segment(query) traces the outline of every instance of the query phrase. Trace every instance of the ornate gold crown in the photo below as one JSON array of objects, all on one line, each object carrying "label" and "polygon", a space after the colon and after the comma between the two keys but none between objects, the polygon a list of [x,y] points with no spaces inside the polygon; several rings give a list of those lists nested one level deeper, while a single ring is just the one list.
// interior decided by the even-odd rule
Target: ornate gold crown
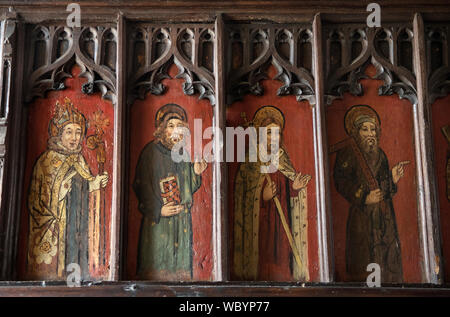
[{"label": "ornate gold crown", "polygon": [[81,127],[84,137],[87,128],[86,119],[83,114],[79,111],[75,107],[69,98],[65,97],[63,105],[58,101],[56,102],[55,107],[55,114],[51,120],[49,126],[49,134],[53,137],[59,135],[64,127],[69,124],[77,124]]}]

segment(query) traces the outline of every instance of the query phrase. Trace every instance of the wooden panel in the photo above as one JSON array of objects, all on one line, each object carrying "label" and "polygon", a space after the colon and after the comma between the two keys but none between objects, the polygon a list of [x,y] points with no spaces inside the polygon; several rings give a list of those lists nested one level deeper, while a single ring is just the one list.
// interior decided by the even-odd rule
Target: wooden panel
[{"label": "wooden panel", "polygon": [[426,56],[426,67],[428,79],[428,88],[426,114],[430,116],[427,128],[430,129],[430,140],[433,136],[433,148],[429,154],[433,159],[428,160],[427,165],[432,168],[431,175],[435,191],[433,198],[439,207],[438,214],[440,218],[440,229],[442,240],[442,260],[439,264],[440,269],[444,268],[444,280],[448,281],[450,277],[449,272],[449,245],[448,226],[449,224],[448,211],[450,207],[447,192],[447,176],[446,168],[448,141],[446,135],[446,127],[450,121],[448,107],[449,100],[447,96],[450,90],[450,84],[449,77],[450,71],[448,66],[450,57],[449,52],[449,44],[448,40],[449,28],[448,24],[437,24],[427,23],[424,28],[424,40],[425,46],[423,51]]},{"label": "wooden panel", "polygon": [[[110,254],[112,189],[113,147],[114,109],[110,102],[101,99],[100,93],[88,97],[80,91],[87,79],[79,77],[81,67],[75,66],[72,70],[72,78],[65,80],[65,90],[49,93],[45,99],[39,98],[30,105],[28,118],[27,153],[19,246],[19,254],[18,271],[20,279],[65,279],[67,267],[70,263],[80,264],[82,279],[105,279],[109,274]],[[58,140],[62,133],[72,125],[80,125],[82,136],[80,142],[81,152],[77,152],[77,139]],[[110,176],[106,187],[93,186],[104,172]],[[61,132],[50,122],[58,122]],[[75,158],[80,165],[70,162]],[[83,124],[87,126],[86,134],[83,130]]]},{"label": "wooden panel", "polygon": [[[346,194],[351,195],[341,188],[341,194],[337,190],[333,175],[346,168],[356,169],[351,158],[344,159],[346,155],[337,153],[342,159],[339,164],[344,165],[336,165],[336,150],[345,151],[342,146],[335,145],[350,137],[345,131],[344,116],[353,105],[369,105],[379,116],[381,124],[381,134],[379,138],[379,145],[387,157],[389,163],[387,167],[390,174],[392,168],[400,162],[409,162],[404,168],[404,176],[398,181],[398,192],[392,197],[393,205],[392,216],[396,215],[394,220],[385,219],[379,221],[386,226],[386,230],[398,231],[398,236],[395,232],[388,241],[395,244],[395,240],[399,240],[401,251],[401,264],[396,268],[403,271],[399,279],[389,281],[395,283],[416,283],[422,281],[421,268],[421,251],[419,241],[419,226],[416,194],[417,190],[415,154],[414,149],[415,144],[413,130],[413,119],[412,106],[407,100],[399,100],[397,96],[380,97],[377,92],[380,82],[372,80],[362,80],[361,84],[365,92],[364,96],[359,97],[345,94],[343,99],[334,101],[327,109],[327,123],[328,143],[332,152],[330,156],[330,180],[332,184],[331,194],[333,217],[333,224],[336,276],[336,281],[364,281],[368,273],[362,273],[365,277],[349,275],[346,266],[351,264],[348,253],[353,250],[357,251],[356,245],[363,247],[358,254],[354,254],[355,258],[359,256],[366,261],[360,264],[359,272],[366,272],[367,265],[371,263],[377,263],[381,266],[383,283],[384,279],[383,271],[387,270],[386,263],[378,263],[374,258],[375,246],[372,242],[372,230],[376,230],[376,221],[369,216],[373,211],[358,209],[358,186],[352,195],[357,195],[350,201],[356,201],[350,205],[346,199],[350,199]],[[355,176],[353,180],[355,186],[359,184],[366,184],[364,180],[359,179]],[[371,255],[364,259],[364,247],[369,247]],[[369,189],[363,186],[359,193],[360,197],[365,197],[364,192]],[[372,77],[376,71],[373,67],[369,67],[367,72]],[[367,223],[363,221],[364,217],[357,221],[358,214],[367,215]],[[392,211],[388,210],[378,216],[384,217]],[[342,183],[350,188],[352,184]],[[349,230],[355,232],[349,236]],[[349,218],[349,210],[353,218]],[[346,193],[343,197],[342,191]]]},{"label": "wooden panel", "polygon": [[443,244],[443,252],[445,268],[445,279],[446,281],[450,280],[450,261],[448,260],[450,257],[450,200],[450,173],[449,169],[450,149],[450,135],[448,135],[450,122],[450,113],[449,109],[450,105],[450,95],[435,101],[432,106],[433,130],[436,173],[439,198],[441,228]]},{"label": "wooden panel", "polygon": [[[207,296],[222,298],[231,297],[245,297],[250,294],[256,297],[271,297],[278,296],[283,297],[322,297],[326,296],[339,297],[401,297],[405,296],[416,297],[448,297],[450,293],[449,287],[422,287],[422,285],[414,285],[402,287],[395,287],[369,288],[364,285],[327,284],[305,285],[289,285],[285,283],[267,283],[262,282],[256,283],[207,283],[202,285],[185,283],[170,283],[163,285],[159,283],[122,281],[124,282],[105,282],[100,285],[88,285],[70,288],[65,285],[52,285],[48,282],[44,288],[40,284],[33,284],[22,282],[8,282],[0,284],[0,296],[5,297],[12,296],[16,297],[33,296],[39,297],[58,296],[80,297],[78,296],[103,297],[185,297],[195,294],[202,297]],[[294,298],[295,302],[300,299]]]},{"label": "wooden panel", "polygon": [[[116,44],[117,37],[115,28],[98,26],[73,29],[56,25],[27,25],[27,35],[30,45],[29,54],[25,56],[24,98],[29,104],[25,126],[27,133],[22,134],[25,148],[21,154],[27,158],[23,168],[25,172],[22,191],[19,244],[16,269],[19,279],[40,279],[65,280],[69,264],[74,263],[80,265],[82,279],[109,279],[111,261],[116,261],[115,250],[111,250],[111,237],[117,233],[110,228],[114,179],[113,168],[113,140],[115,136],[114,109],[112,104],[116,102],[115,85]],[[8,225],[19,228],[19,224],[12,221]],[[20,118],[21,110],[16,113]]]},{"label": "wooden panel", "polygon": [[[267,261],[266,265],[260,264],[261,271],[256,280],[291,281],[315,281],[319,279],[317,222],[316,209],[316,181],[313,177],[301,194],[306,193],[306,199],[302,201],[308,204],[302,212],[307,214],[299,233],[303,236],[301,242],[307,244],[300,247],[307,252],[302,256],[302,267],[306,265],[306,275],[300,278],[293,275],[296,264],[295,260],[292,256],[291,249],[276,209],[265,210],[271,214],[265,214],[265,219],[261,208],[259,227],[259,239],[266,242],[259,242],[260,254],[270,254],[276,259],[260,256],[258,261]],[[280,83],[274,80],[264,80],[261,85],[265,92],[264,96],[246,96],[242,101],[234,103],[227,111],[227,127],[247,126],[244,120],[251,121],[258,110],[267,105],[275,106],[284,114],[285,126],[281,132],[283,148],[288,154],[295,171],[304,175],[314,176],[314,152],[312,132],[313,127],[311,106],[306,102],[297,102],[294,96],[281,97],[276,95],[276,91],[280,87]],[[250,277],[240,275],[235,265],[236,255],[236,230],[241,230],[236,226],[237,198],[243,201],[249,199],[249,193],[239,191],[241,188],[236,179],[238,170],[243,163],[233,162],[228,164],[229,189],[228,196],[230,207],[229,222],[231,242],[230,250],[231,280],[245,280]],[[280,180],[278,191],[280,201],[285,200],[282,204],[283,208],[293,208],[292,199],[300,193],[292,189],[292,181],[276,172],[275,175],[270,175],[272,181]],[[272,67],[268,70],[268,77],[273,79],[276,70]],[[242,178],[248,182],[252,181],[252,174],[243,174]],[[262,192],[255,192],[255,199],[262,200]],[[293,221],[286,216],[290,226],[289,230],[294,230]],[[244,206],[242,212],[253,208]],[[286,209],[286,215],[291,215],[291,211]],[[285,185],[290,187],[287,195]],[[257,179],[253,179],[256,187]],[[245,114],[246,118],[241,117]]]},{"label": "wooden panel", "polygon": [[[103,1],[81,1],[83,21],[91,25],[78,30],[63,27],[66,17],[60,13],[68,4],[60,1],[41,1],[39,10],[31,3],[18,1],[14,8],[25,22],[39,23],[19,45],[25,44],[26,63],[4,64],[3,74],[19,69],[14,108],[21,103],[21,64],[26,68],[23,93],[26,103],[38,96],[43,97],[30,104],[24,126],[31,128],[12,131],[12,145],[26,142],[27,153],[14,149],[11,161],[27,160],[23,170],[7,171],[9,201],[17,201],[22,213],[19,247],[15,247],[16,216],[2,204],[1,227],[7,229],[7,238],[3,271],[12,265],[15,249],[20,250],[17,265],[20,279],[25,277],[25,252],[28,220],[26,203],[33,161],[45,150],[48,124],[56,101],[68,95],[74,103],[81,101],[79,110],[87,115],[97,109],[102,110],[110,121],[111,134],[106,136],[109,145],[106,164],[110,177],[106,195],[115,217],[111,249],[113,262],[122,255],[124,278],[135,278],[140,218],[135,194],[132,188],[138,157],[145,145],[153,139],[155,113],[160,107],[171,102],[179,104],[187,111],[190,130],[194,131],[193,118],[204,119],[203,131],[210,124],[224,126],[225,116],[230,126],[244,125],[242,113],[250,120],[261,106],[270,104],[280,109],[286,118],[285,145],[295,168],[313,176],[308,186],[308,229],[309,281],[330,280],[332,268],[324,258],[330,251],[323,242],[334,237],[337,281],[348,281],[345,271],[345,235],[348,206],[332,184],[331,189],[334,236],[319,235],[324,228],[327,187],[321,176],[332,177],[335,155],[330,156],[330,176],[327,172],[327,158],[321,158],[318,136],[327,129],[329,145],[347,138],[342,122],[346,111],[354,104],[368,104],[376,110],[381,119],[382,132],[380,142],[391,166],[398,161],[410,160],[393,200],[402,251],[403,279],[404,283],[437,282],[442,260],[448,265],[448,256],[445,171],[441,161],[446,161],[448,144],[442,132],[447,120],[448,97],[436,101],[432,106],[434,153],[427,142],[431,135],[428,130],[427,98],[445,97],[448,93],[448,30],[438,26],[446,36],[426,28],[430,95],[426,90],[422,34],[413,33],[410,24],[413,13],[421,11],[428,20],[448,20],[450,11],[446,1],[380,1],[383,11],[383,29],[369,29],[361,24],[341,24],[324,29],[325,77],[319,69],[320,59],[313,59],[313,37],[307,24],[319,10],[324,21],[336,23],[363,23],[367,15],[366,4],[341,0],[328,2],[301,1],[230,1],[208,5],[203,1],[194,4],[189,1],[169,1],[163,6],[157,1],[116,2],[112,5]],[[193,229],[193,279],[201,281],[219,280],[226,277],[226,253],[233,265],[233,206],[237,163],[229,167],[228,197],[220,181],[220,164],[210,164],[205,172],[202,186],[194,195],[195,201],[192,212]],[[219,10],[225,13],[232,33],[221,33],[221,52],[214,51],[218,41],[210,25]],[[320,81],[325,84],[325,93],[329,103],[338,96],[344,99],[332,103],[327,110],[327,125],[319,133],[321,109],[311,109],[311,105],[322,107]],[[200,289],[188,286],[173,292],[144,283],[142,294],[192,294]],[[133,22],[130,32],[122,32],[118,41],[114,27],[118,9],[122,14],[120,20],[151,21],[156,24]],[[439,193],[445,259],[439,259],[439,233],[434,200]],[[221,212],[229,212],[230,245],[228,249],[220,241],[225,238],[225,220],[219,216]],[[95,152],[84,147],[83,152],[93,173],[98,173]],[[326,290],[290,288],[289,294],[328,294]],[[93,272],[95,278],[118,277],[116,263],[111,263],[113,272]],[[6,91],[1,90],[0,118],[7,118]],[[227,289],[219,285],[204,294],[239,291],[240,285]],[[434,178],[426,169],[436,167],[438,193],[434,193]],[[100,99],[100,90],[102,97],[129,109],[123,111],[112,108],[110,103]],[[17,187],[13,176],[25,172],[24,184]],[[233,52],[227,63],[222,64],[227,47]],[[11,3],[0,1],[4,17]],[[281,274],[272,280],[293,280],[291,276]],[[121,226],[125,232],[122,250],[119,235]],[[76,61],[87,79],[79,77],[80,69],[72,67]],[[273,294],[282,294],[282,288],[274,285]],[[269,285],[259,294],[272,294]],[[225,112],[224,94],[231,105]],[[366,74],[384,82],[363,79]],[[22,107],[13,119],[20,122]],[[120,146],[129,142],[127,154]],[[119,158],[123,159],[124,173],[120,170]],[[229,199],[229,208],[219,200]],[[74,71],[75,79],[65,78]],[[195,23],[170,25],[181,21]],[[412,102],[398,100],[398,95]],[[106,287],[91,292],[103,292]],[[354,294],[345,290],[340,294]],[[257,291],[257,287],[245,291]]]},{"label": "wooden panel", "polygon": [[[214,57],[213,42],[215,36],[211,25],[158,25],[138,23],[130,26],[129,48],[128,91],[129,117],[129,174],[127,226],[123,254],[126,265],[125,277],[135,279],[174,281],[185,280],[212,280],[216,278],[213,271],[216,260],[218,237],[212,243],[213,227],[220,223],[213,223],[218,211],[213,201],[213,184],[216,180],[212,164],[206,164],[206,170],[200,167],[196,154],[199,149],[189,148],[190,162],[174,162],[171,156],[172,143],[167,138],[172,120],[178,120],[176,124],[186,125],[190,132],[192,144],[196,146],[196,128],[202,138],[204,130],[213,125],[213,108],[215,104]],[[173,214],[166,214],[167,203],[160,185],[164,186],[164,178],[175,176],[181,196],[173,203],[184,210]],[[199,144],[203,147],[212,141],[201,139]],[[164,153],[156,157],[151,153]]]},{"label": "wooden panel", "polygon": [[[264,175],[260,170],[261,156],[253,164],[246,155],[246,162],[238,158],[237,151],[242,151],[235,137],[227,141],[228,150],[235,153],[228,163],[229,231],[230,238],[229,263],[232,280],[311,281],[319,280],[319,273],[316,189],[312,107],[305,100],[314,103],[314,81],[312,77],[312,34],[310,25],[278,25],[270,23],[264,26],[238,25],[229,25],[227,68],[228,73],[227,94],[229,106],[227,110],[227,126],[232,127],[256,128],[256,133],[271,122],[281,129],[281,141],[279,145],[284,153],[281,157],[286,160],[277,172]],[[264,193],[269,186],[269,180],[278,188],[270,200]],[[255,141],[260,145],[262,140],[258,138],[245,145],[246,154]]]},{"label": "wooden panel", "polygon": [[[137,170],[138,159],[146,145],[155,140],[154,134],[155,130],[155,120],[157,111],[166,104],[173,103],[179,105],[186,111],[188,127],[192,135],[191,140],[193,146],[194,138],[194,119],[200,119],[203,125],[202,132],[212,124],[212,108],[207,100],[198,101],[197,98],[184,95],[182,90],[183,80],[179,79],[163,80],[167,92],[162,96],[149,95],[143,100],[139,100],[134,103],[131,110],[130,159],[129,164],[130,172],[128,227],[127,258],[127,278],[134,279],[181,280],[191,279],[184,275],[176,276],[170,273],[170,266],[174,260],[168,260],[161,265],[167,265],[167,279],[161,275],[149,277],[137,275],[136,270],[139,263],[139,253],[144,251],[137,246],[140,242],[140,248],[144,248],[144,242],[142,234],[143,227],[147,225],[138,209],[138,201],[136,194],[131,185],[137,180]],[[213,257],[211,240],[212,236],[212,166],[208,167],[201,177],[201,185],[192,196],[192,206],[188,212],[192,219],[192,231],[187,227],[184,233],[192,235],[192,240],[187,248],[192,257],[192,280],[212,280],[212,273]],[[166,162],[160,161],[149,161],[144,164],[153,164],[156,168],[165,166]],[[170,77],[174,78],[178,72],[174,63],[170,68],[168,73]],[[173,255],[156,253],[153,257],[168,257]],[[157,242],[150,240],[147,247],[151,248]],[[211,141],[205,139],[202,144],[204,146]],[[171,160],[169,149],[169,155],[166,160]],[[180,190],[185,190],[180,183]],[[175,224],[175,215],[172,220]],[[165,234],[171,235],[170,231]]]}]

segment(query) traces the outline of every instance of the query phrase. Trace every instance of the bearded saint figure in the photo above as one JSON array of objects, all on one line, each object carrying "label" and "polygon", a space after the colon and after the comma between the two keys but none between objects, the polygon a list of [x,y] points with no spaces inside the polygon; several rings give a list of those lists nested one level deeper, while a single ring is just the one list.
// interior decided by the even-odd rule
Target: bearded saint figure
[{"label": "bearded saint figure", "polygon": [[338,150],[334,168],[334,181],[336,189],[350,204],[350,208],[347,223],[346,246],[346,268],[349,280],[361,282],[367,280],[367,265],[371,263],[379,263],[381,270],[381,283],[401,283],[403,279],[402,270],[401,248],[397,228],[395,213],[392,199],[397,191],[397,185],[400,179],[404,174],[404,165],[409,163],[409,161],[400,162],[390,170],[387,156],[379,146],[380,130],[380,120],[377,113],[370,107],[366,105],[356,105],[349,109],[345,116],[345,124],[346,132],[351,137],[334,146]]},{"label": "bearded saint figure", "polygon": [[[234,233],[233,274],[238,280],[309,281],[308,263],[307,224],[307,210],[306,187],[311,178],[310,175],[300,173],[295,170],[283,143],[284,116],[280,110],[273,106],[263,106],[256,112],[251,123],[256,129],[267,128],[267,141],[260,140],[259,145],[267,148],[260,153],[260,159],[255,162],[250,161],[247,154],[246,161],[240,164],[235,181],[234,204]],[[261,157],[262,153],[273,155],[278,163],[271,173],[262,173],[261,167],[270,166],[271,162]],[[281,144],[276,149],[272,149],[272,144]],[[273,133],[271,129],[276,129],[280,133]],[[288,235],[293,238],[290,243]],[[286,223],[285,228],[282,217]]]},{"label": "bearded saint figure", "polygon": [[[184,161],[176,162],[172,159],[171,151],[174,146],[183,140],[183,133],[180,133],[180,129],[187,129],[187,115],[183,108],[175,104],[166,104],[157,111],[155,123],[156,129],[154,133],[155,139],[148,143],[143,149],[138,160],[133,187],[139,203],[138,208],[143,216],[141,224],[138,251],[137,274],[140,279],[163,280],[189,280],[193,279],[192,248],[192,226],[191,209],[193,205],[193,195],[201,187],[201,175],[207,167],[207,163],[203,161],[193,163]],[[165,191],[165,185],[169,186],[169,193]]]},{"label": "bearded saint figure", "polygon": [[66,266],[72,262],[80,265],[82,280],[89,279],[89,261],[94,255],[88,240],[93,238],[91,234],[94,230],[92,226],[92,216],[95,211],[95,205],[94,201],[99,199],[99,189],[107,186],[109,177],[106,172],[101,175],[93,176],[85,159],[82,154],[82,142],[87,132],[87,123],[83,114],[76,109],[70,99],[65,98],[64,104],[56,103],[56,113],[49,123],[49,136],[47,150],[40,155],[34,166],[28,195],[29,225],[30,230],[28,246],[27,273],[30,279],[62,279],[66,273]]}]

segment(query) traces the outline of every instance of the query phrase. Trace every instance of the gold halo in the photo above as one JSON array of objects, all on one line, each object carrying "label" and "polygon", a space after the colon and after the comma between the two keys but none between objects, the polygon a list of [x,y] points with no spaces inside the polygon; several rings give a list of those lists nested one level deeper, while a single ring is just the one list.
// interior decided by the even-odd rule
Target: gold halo
[{"label": "gold halo", "polygon": [[262,123],[266,118],[270,117],[274,118],[276,122],[279,122],[281,126],[280,127],[282,131],[284,128],[285,121],[284,116],[280,109],[274,106],[268,105],[267,105],[258,109],[256,113],[255,112],[254,117],[252,121],[254,126],[258,128],[259,128]]},{"label": "gold halo", "polygon": [[350,136],[351,134],[352,128],[355,121],[359,116],[364,115],[372,117],[376,122],[376,123],[379,127],[381,126],[381,122],[379,117],[377,113],[374,109],[367,105],[353,105],[346,113],[344,119],[346,133]]},{"label": "gold halo", "polygon": [[155,116],[155,126],[158,127],[163,121],[167,114],[176,114],[179,118],[181,120],[185,122],[187,122],[187,115],[185,110],[180,106],[177,104],[171,103],[163,106],[158,110]]}]

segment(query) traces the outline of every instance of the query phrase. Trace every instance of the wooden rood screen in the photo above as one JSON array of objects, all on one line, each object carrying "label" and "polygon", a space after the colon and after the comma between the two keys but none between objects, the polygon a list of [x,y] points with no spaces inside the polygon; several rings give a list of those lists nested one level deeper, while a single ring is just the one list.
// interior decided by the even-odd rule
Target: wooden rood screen
[{"label": "wooden rood screen", "polygon": [[[244,295],[249,288],[253,295],[355,294],[363,289],[368,294],[416,295],[446,294],[450,271],[450,79],[449,8],[446,1],[434,1],[433,6],[419,1],[380,1],[381,25],[374,26],[365,5],[349,1],[277,1],[208,3],[204,1],[143,1],[133,6],[123,2],[87,1],[72,13],[62,1],[43,1],[38,6],[25,1],[0,1],[0,192],[0,294],[73,294],[67,283],[81,283],[80,294],[149,295]],[[367,288],[379,282],[382,288]],[[42,289],[42,280],[51,286]]]}]

